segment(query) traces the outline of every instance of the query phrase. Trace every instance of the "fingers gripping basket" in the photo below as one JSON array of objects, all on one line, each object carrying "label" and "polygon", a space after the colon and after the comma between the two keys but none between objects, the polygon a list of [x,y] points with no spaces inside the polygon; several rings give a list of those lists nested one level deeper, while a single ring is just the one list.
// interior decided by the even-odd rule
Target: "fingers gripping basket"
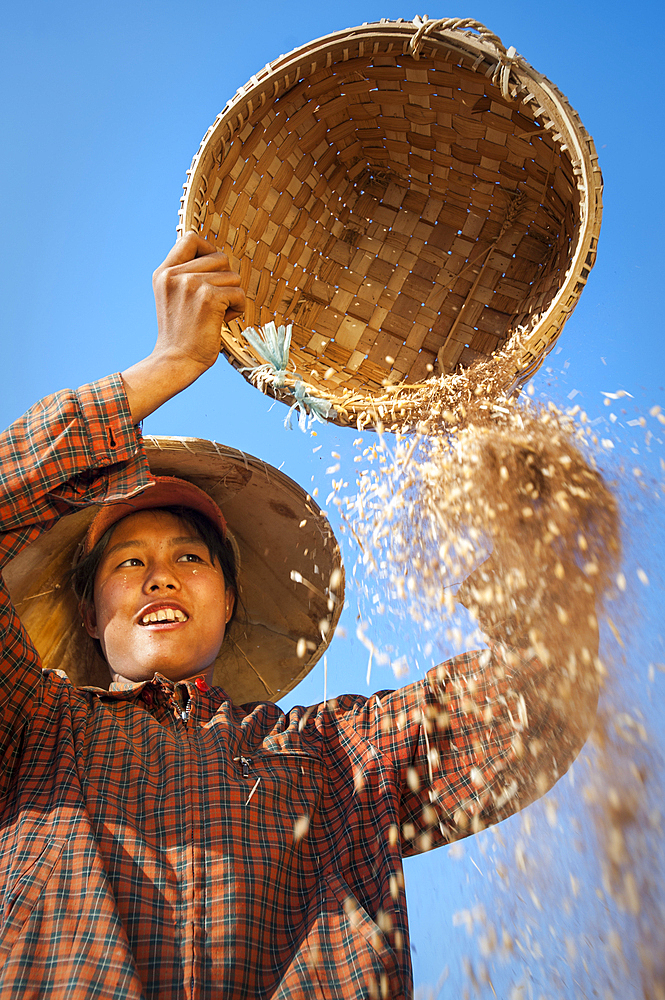
[{"label": "fingers gripping basket", "polygon": [[180,215],[180,233],[195,229],[228,253],[248,295],[247,313],[222,331],[222,352],[248,379],[264,360],[243,335],[243,330],[270,322],[293,325],[288,370],[277,380],[263,377],[261,386],[289,403],[300,393],[333,405],[328,416],[341,424],[369,424],[391,408],[398,393],[401,414],[407,418],[415,384],[434,376],[445,377],[477,358],[490,355],[517,331],[523,331],[514,373],[518,385],[538,368],[577,302],[595,258],[601,215],[602,181],[593,142],[563,94],[477,21],[453,19],[430,21],[417,18],[413,22],[381,21],[323,37],[269,64],[236,94],[206,134],[188,175]]}]

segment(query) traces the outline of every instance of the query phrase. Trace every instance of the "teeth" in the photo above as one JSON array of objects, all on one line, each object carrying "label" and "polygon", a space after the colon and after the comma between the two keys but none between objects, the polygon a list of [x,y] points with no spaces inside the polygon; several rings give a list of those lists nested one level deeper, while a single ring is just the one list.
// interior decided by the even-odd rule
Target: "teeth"
[{"label": "teeth", "polygon": [[175,621],[179,622],[183,622],[187,620],[187,616],[183,612],[178,609],[170,608],[163,608],[145,615],[141,620],[141,624],[146,624]]}]

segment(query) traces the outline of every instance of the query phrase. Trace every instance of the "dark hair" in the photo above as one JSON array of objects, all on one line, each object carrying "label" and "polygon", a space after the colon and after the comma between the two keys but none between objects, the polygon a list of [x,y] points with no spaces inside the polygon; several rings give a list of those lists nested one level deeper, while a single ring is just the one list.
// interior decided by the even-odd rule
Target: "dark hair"
[{"label": "dark hair", "polygon": [[[218,562],[222,570],[226,586],[234,590],[236,597],[232,614],[228,624],[234,619],[238,603],[237,567],[235,555],[231,542],[224,540],[216,526],[202,513],[186,506],[174,505],[163,507],[146,509],[169,513],[176,517],[195,533],[204,543],[212,560]],[[116,522],[100,538],[88,555],[83,558],[71,569],[71,581],[74,591],[80,605],[84,607],[92,605],[94,598],[94,582],[102,557],[117,524],[122,522]]]}]

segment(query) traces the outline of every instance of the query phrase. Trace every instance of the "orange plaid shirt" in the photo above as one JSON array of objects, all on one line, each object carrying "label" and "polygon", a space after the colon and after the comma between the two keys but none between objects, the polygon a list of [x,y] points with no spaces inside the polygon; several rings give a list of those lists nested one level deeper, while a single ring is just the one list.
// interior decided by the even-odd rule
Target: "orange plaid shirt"
[{"label": "orange plaid shirt", "polygon": [[[286,714],[273,704],[233,705],[222,689],[208,689],[202,680],[175,685],[159,675],[123,690],[76,689],[56,671],[44,671],[3,585],[0,609],[1,671],[0,996],[60,999],[171,1000],[202,998],[408,998],[413,988],[401,857],[455,840],[519,809],[563,773],[580,748],[557,701],[548,696],[547,672],[538,661],[521,662],[502,647],[456,657],[404,689],[365,697],[350,695]],[[135,493],[150,480],[138,430],[132,426],[119,375],[77,390],[60,392],[35,406],[1,438],[0,551],[3,564],[72,507]]]}]

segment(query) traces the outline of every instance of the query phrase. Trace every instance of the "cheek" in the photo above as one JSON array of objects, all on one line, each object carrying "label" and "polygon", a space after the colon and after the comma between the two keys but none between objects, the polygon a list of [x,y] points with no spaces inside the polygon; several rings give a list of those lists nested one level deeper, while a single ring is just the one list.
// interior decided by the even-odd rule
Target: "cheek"
[{"label": "cheek", "polygon": [[117,617],[124,617],[124,608],[129,605],[131,589],[125,576],[112,582],[103,583],[95,592],[94,602],[98,629],[102,630]]},{"label": "cheek", "polygon": [[[201,606],[203,613],[203,619],[206,624],[209,634],[217,636],[220,640],[223,639],[225,628],[233,605],[231,594],[215,580],[207,582],[200,589]],[[201,577],[198,578],[203,583]]]}]

